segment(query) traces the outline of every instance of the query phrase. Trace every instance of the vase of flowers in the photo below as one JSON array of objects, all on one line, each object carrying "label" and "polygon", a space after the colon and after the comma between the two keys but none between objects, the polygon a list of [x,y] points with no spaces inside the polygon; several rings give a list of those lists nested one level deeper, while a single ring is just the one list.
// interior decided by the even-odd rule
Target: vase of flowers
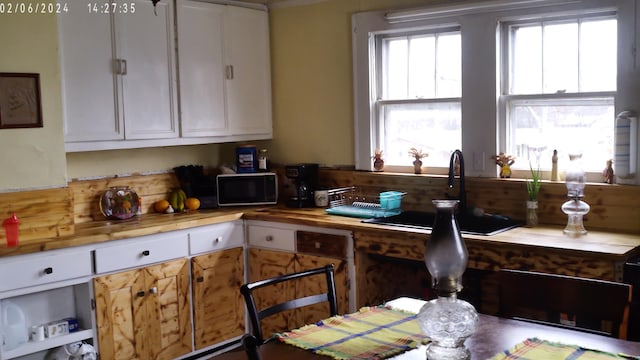
[{"label": "vase of flowers", "polygon": [[375,171],[383,171],[384,165],[384,161],[382,158],[383,151],[379,149],[375,149],[374,154],[372,157],[373,161],[373,166]]},{"label": "vase of flowers", "polygon": [[423,164],[421,159],[427,157],[429,153],[423,152],[421,151],[423,150],[419,150],[414,147],[411,147],[409,151],[409,155],[413,157],[414,157],[413,165],[414,167],[414,173],[416,174],[420,174],[421,172],[422,164]]},{"label": "vase of flowers", "polygon": [[527,200],[526,223],[527,227],[534,227],[538,225],[538,195],[541,184],[540,179],[540,171],[539,166],[535,171],[530,163],[531,179],[527,179],[526,183],[528,196]]}]

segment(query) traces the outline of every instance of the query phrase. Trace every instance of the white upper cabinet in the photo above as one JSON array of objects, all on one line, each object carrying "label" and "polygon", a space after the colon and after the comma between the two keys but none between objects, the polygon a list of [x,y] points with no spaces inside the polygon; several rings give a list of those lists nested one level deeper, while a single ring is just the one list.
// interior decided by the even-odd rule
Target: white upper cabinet
[{"label": "white upper cabinet", "polygon": [[147,143],[135,140],[176,138],[179,134],[177,118],[176,73],[173,10],[173,0],[162,0],[156,6],[155,12],[151,1],[145,0],[127,1],[130,6],[127,13],[93,13],[85,7],[76,7],[58,18],[62,74],[66,149],[70,151],[94,150],[162,145],[163,143]]},{"label": "white upper cabinet", "polygon": [[272,137],[271,87],[268,13],[262,10],[233,6],[181,0],[178,4],[178,42],[182,137],[195,137],[220,136],[230,140],[267,139]]},{"label": "white upper cabinet", "polygon": [[224,83],[223,34],[223,19],[226,6],[190,1],[183,1],[178,4],[177,14],[179,63],[180,104],[181,114],[182,136],[192,137],[203,136],[229,135],[227,128],[225,104]]}]

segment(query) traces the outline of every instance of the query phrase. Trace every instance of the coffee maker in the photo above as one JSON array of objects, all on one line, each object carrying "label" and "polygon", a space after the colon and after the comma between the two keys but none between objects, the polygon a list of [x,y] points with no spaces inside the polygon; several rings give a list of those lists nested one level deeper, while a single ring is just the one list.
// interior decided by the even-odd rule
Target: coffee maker
[{"label": "coffee maker", "polygon": [[306,163],[308,164],[285,165],[285,175],[292,183],[293,188],[290,196],[286,203],[288,207],[297,208],[310,207],[314,207],[314,191],[317,187],[318,175],[318,164]]}]

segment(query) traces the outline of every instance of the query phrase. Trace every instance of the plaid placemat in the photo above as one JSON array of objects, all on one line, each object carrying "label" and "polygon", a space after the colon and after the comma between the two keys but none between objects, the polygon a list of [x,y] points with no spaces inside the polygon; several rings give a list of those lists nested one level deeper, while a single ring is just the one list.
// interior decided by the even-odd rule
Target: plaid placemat
[{"label": "plaid placemat", "polygon": [[422,333],[416,320],[416,314],[399,311],[380,306],[381,307],[366,307],[353,314],[332,317],[312,325],[307,325],[298,329],[275,335],[279,340],[289,344],[337,359],[385,359],[415,348],[421,344],[426,344],[428,341]]},{"label": "plaid placemat", "polygon": [[600,360],[627,359],[630,357],[581,347],[577,346],[551,342],[535,338],[530,338],[516,345],[512,348],[498,354],[491,358],[491,360],[529,360],[533,359],[556,360]]}]

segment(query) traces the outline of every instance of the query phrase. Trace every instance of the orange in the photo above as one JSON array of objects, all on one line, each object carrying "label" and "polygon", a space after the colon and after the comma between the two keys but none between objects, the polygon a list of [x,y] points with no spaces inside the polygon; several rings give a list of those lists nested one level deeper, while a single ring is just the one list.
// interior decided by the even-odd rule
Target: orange
[{"label": "orange", "polygon": [[195,198],[187,198],[184,203],[186,208],[190,210],[195,210],[199,208],[200,207],[200,203],[199,199]]},{"label": "orange", "polygon": [[170,204],[167,200],[159,200],[154,203],[154,209],[156,212],[163,213],[166,211]]}]

